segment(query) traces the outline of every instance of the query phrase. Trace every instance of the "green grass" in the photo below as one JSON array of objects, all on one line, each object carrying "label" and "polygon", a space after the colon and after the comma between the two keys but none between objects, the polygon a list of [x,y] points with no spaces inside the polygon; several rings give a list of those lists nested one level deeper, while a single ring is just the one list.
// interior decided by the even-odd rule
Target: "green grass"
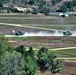
[{"label": "green grass", "polygon": [[44,28],[53,29],[66,30],[76,30],[76,25],[69,25],[71,26],[67,25],[45,25],[43,26],[34,26],[37,27]]},{"label": "green grass", "polygon": [[3,12],[2,16],[0,13],[0,17],[40,17],[36,15],[30,15],[23,13],[13,13],[15,14],[11,13],[13,14],[9,13],[10,14],[6,13],[4,14]]},{"label": "green grass", "polygon": [[27,40],[31,41],[32,39],[32,41],[36,39],[35,38],[29,37],[11,37],[8,39],[17,40]]},{"label": "green grass", "polygon": [[[44,28],[51,29],[64,30],[76,30],[76,25],[69,25],[71,26],[67,25],[65,26],[63,25],[56,25],[58,26],[54,25],[46,25],[48,24],[44,25],[46,24],[42,25],[39,25],[39,26],[35,24],[25,24],[25,26],[35,27]],[[0,26],[11,26],[7,24],[8,25],[4,24],[0,24]],[[24,24],[23,23],[23,25],[24,25]]]},{"label": "green grass", "polygon": [[[0,22],[2,23],[6,23],[17,24],[21,24],[27,26],[28,26],[32,27],[30,26],[44,28],[53,29],[66,30],[76,30],[76,18],[66,18],[58,17],[54,18],[56,17],[52,18],[50,15],[49,17],[43,16],[33,15],[19,14],[15,14],[11,15],[0,15]],[[22,20],[22,18],[23,18],[23,19]]]},{"label": "green grass", "polygon": [[[41,21],[35,20],[22,20],[24,21],[18,20],[14,20],[16,19],[10,20],[12,19],[8,20],[9,19],[3,20],[1,18],[0,22],[1,20],[1,23],[3,22],[4,23],[8,23],[17,24],[21,24],[25,26],[36,27],[42,28],[53,29],[66,30],[76,30],[76,25],[58,25],[52,24],[48,21],[48,23],[46,22],[46,23]],[[0,26],[8,26],[10,25],[3,24],[0,24]],[[45,22],[46,21],[47,21],[46,19]],[[37,21],[38,21],[38,22],[37,23]]]},{"label": "green grass", "polygon": [[0,18],[0,22],[3,23],[7,23],[20,24],[44,24],[42,25],[46,24],[50,24],[49,25],[54,22],[54,20],[46,19],[7,19],[3,18],[5,19]]},{"label": "green grass", "polygon": [[76,49],[67,49],[63,50],[53,51],[58,57],[64,57],[68,58],[72,57],[76,57]]},{"label": "green grass", "polygon": [[[67,36],[63,36],[65,37],[57,37],[57,39],[52,37],[48,38],[47,36],[45,40],[43,37],[10,37],[10,39],[15,40],[30,40],[28,41],[32,40],[36,40],[37,42],[37,39],[39,43],[40,41],[45,42],[59,42],[57,43],[63,42],[61,43],[65,42],[72,41],[74,37],[75,40],[75,37]],[[62,40],[62,38],[63,38],[63,39]],[[65,41],[65,39],[66,39],[66,40]]]},{"label": "green grass", "polygon": [[[67,58],[72,57],[76,57],[76,49],[70,49],[60,50],[56,51],[55,49],[55,51],[51,49],[48,50],[51,51],[51,50],[59,57],[66,57]],[[23,37],[21,38],[19,37],[14,37],[9,39],[18,40],[25,40],[34,42],[38,41],[37,43],[39,43],[40,39],[31,37],[25,37],[27,38]],[[61,40],[51,40],[51,42],[64,42]],[[40,47],[38,47],[33,49],[37,52],[38,51]],[[46,43],[47,41],[46,40],[42,40],[42,42]],[[70,38],[70,37],[69,36],[69,38]],[[36,40],[37,41],[35,41],[35,40]],[[42,43],[41,42],[41,44],[42,44]]]},{"label": "green grass", "polygon": [[[68,49],[70,50],[67,49],[65,50],[55,51],[51,51],[54,52],[56,54],[58,58],[65,58],[64,60],[72,61],[76,61],[76,59],[66,59],[67,58],[76,58],[76,49]],[[39,50],[35,50],[36,55],[38,51]],[[49,51],[50,53],[50,50]]]}]

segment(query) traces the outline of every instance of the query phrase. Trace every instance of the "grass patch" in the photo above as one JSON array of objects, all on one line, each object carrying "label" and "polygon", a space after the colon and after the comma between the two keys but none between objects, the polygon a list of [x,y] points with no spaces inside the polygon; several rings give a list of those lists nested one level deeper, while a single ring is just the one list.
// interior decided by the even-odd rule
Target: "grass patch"
[{"label": "grass patch", "polygon": [[76,57],[76,49],[67,49],[63,50],[53,51],[58,57],[69,57],[67,58],[72,57]]},{"label": "grass patch", "polygon": [[8,39],[15,40],[27,40],[31,41],[32,39],[32,41],[36,39],[35,38],[29,37],[11,37]]},{"label": "grass patch", "polygon": [[34,26],[37,27],[44,28],[53,29],[66,30],[76,30],[76,25],[46,25],[42,26]]}]

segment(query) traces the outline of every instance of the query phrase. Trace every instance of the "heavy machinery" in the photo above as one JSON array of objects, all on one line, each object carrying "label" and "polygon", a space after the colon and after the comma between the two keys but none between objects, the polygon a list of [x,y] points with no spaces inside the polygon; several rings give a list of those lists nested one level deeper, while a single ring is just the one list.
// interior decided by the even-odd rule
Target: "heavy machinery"
[{"label": "heavy machinery", "polygon": [[63,32],[63,35],[68,36],[70,35],[71,37],[72,33],[70,31],[67,31]]},{"label": "heavy machinery", "polygon": [[25,33],[24,31],[14,31],[13,29],[12,33],[17,36],[22,35],[26,34]]}]

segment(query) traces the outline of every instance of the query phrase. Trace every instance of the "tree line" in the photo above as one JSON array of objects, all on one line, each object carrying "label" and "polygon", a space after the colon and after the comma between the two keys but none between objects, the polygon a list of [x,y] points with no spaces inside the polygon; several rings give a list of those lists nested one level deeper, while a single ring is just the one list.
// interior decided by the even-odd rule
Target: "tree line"
[{"label": "tree line", "polygon": [[[14,5],[17,3],[19,3],[26,6],[30,5],[28,6],[34,6],[32,5],[37,6],[39,7],[35,9],[34,8],[33,12],[30,12],[33,14],[42,13],[46,15],[50,14],[48,13],[52,11],[53,11],[52,6],[53,6],[62,1],[63,0],[50,0],[48,4],[46,0],[0,0],[0,12],[4,12],[4,8],[3,5],[6,3],[8,6],[8,8],[5,8],[7,11],[7,13],[11,12],[15,13],[13,12],[17,12],[18,11],[14,9]],[[61,9],[57,10],[56,9],[54,10],[64,12],[69,11],[73,11],[73,9],[76,5],[76,0],[74,0],[70,1],[63,2],[63,3],[59,8]],[[10,3],[11,1],[12,5],[10,7]],[[29,12],[28,11],[28,13],[29,13]]]},{"label": "tree line", "polygon": [[56,58],[58,57],[52,52],[51,52],[45,47],[39,48],[41,49],[37,51],[39,52],[33,50],[33,47],[30,47],[28,50],[22,45],[15,47],[13,47],[9,42],[8,43],[9,39],[4,37],[5,36],[0,36],[0,75],[35,75],[37,70],[38,70],[38,67],[41,72],[46,72],[44,71],[49,70],[50,72],[50,74],[54,74],[59,72],[61,71],[63,67],[62,65],[62,61]]},{"label": "tree line", "polygon": [[64,12],[69,11],[73,11],[73,9],[76,5],[76,0],[71,0],[73,1],[68,1],[64,2],[60,8],[61,11]]},{"label": "tree line", "polygon": [[[14,9],[14,5],[18,3],[23,4],[21,5],[29,6],[27,5],[31,6],[35,5],[33,6],[38,6],[38,8],[34,9],[35,10],[31,13],[33,14],[42,13],[46,15],[48,15],[51,10],[51,7],[55,5],[57,4],[55,3],[58,3],[63,0],[49,0],[49,2],[48,2],[45,0],[0,0],[0,12],[2,12],[3,13],[5,9],[7,10],[7,13],[11,12],[15,13],[13,12],[17,12],[18,11]],[[9,8],[5,8],[2,6],[6,3],[8,6],[8,7]],[[10,2],[12,5],[10,7]]]}]

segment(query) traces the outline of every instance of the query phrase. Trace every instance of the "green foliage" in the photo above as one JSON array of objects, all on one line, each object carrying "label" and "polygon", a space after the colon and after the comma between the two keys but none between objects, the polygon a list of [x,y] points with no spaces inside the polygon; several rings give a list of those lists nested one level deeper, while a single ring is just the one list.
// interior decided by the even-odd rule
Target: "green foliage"
[{"label": "green foliage", "polygon": [[70,73],[70,75],[76,75],[74,73]]},{"label": "green foliage", "polygon": [[72,0],[74,6],[76,6],[76,0]]},{"label": "green foliage", "polygon": [[37,58],[38,56],[37,61],[37,63],[39,67],[42,72],[46,71],[47,67],[46,63],[47,64],[48,55],[47,57],[48,51],[48,49],[44,47],[43,47],[38,51]]},{"label": "green foliage", "polygon": [[28,55],[32,57],[33,59],[35,56],[35,55],[34,51],[32,47],[30,47],[28,51]]},{"label": "green foliage", "polygon": [[62,12],[66,12],[68,10],[65,4],[63,4],[60,8],[60,9]]},{"label": "green foliage", "polygon": [[48,49],[46,47],[42,47],[38,52],[38,56],[39,56],[43,53],[47,53],[46,54],[48,53]]},{"label": "green foliage", "polygon": [[50,70],[52,73],[53,74],[58,72],[62,70],[62,66],[61,62],[62,64],[61,60],[57,59],[56,55],[52,52],[51,52],[49,53],[48,54],[48,62],[49,66],[48,66]]},{"label": "green foliage", "polygon": [[0,8],[4,6],[2,5],[4,4],[0,3]]},{"label": "green foliage", "polygon": [[46,6],[45,6],[40,9],[40,13],[45,13],[43,14],[48,15],[50,11],[50,7]]},{"label": "green foliage", "polygon": [[25,67],[26,75],[35,75],[37,67],[35,59],[29,56],[27,56],[25,60]]},{"label": "green foliage", "polygon": [[52,0],[52,5],[56,5],[55,4],[60,2],[61,1],[63,0]]},{"label": "green foliage", "polygon": [[24,58],[24,63],[25,61],[24,66],[24,74],[27,75],[35,75],[36,71],[36,66],[37,68],[35,57],[34,59],[34,55],[35,55],[32,47],[30,47],[28,51],[26,51],[24,46],[22,44],[20,47],[19,45],[16,49],[16,51],[20,52]]},{"label": "green foliage", "polygon": [[22,45],[21,45],[17,47],[16,48],[17,49],[13,50],[14,48],[12,48],[8,42],[8,39],[3,36],[0,36],[0,75],[35,75],[37,66],[36,63],[36,59],[34,57],[34,52],[32,47],[30,47],[28,51],[26,51],[24,46]]},{"label": "green foliage", "polygon": [[46,47],[42,47],[38,52],[37,56],[37,60],[35,57],[35,54],[32,47],[30,47],[28,51],[26,51],[24,46],[22,45],[21,45],[15,48],[17,49],[13,50],[14,48],[10,46],[9,42],[8,44],[8,39],[3,36],[0,36],[0,75],[35,75],[37,68],[37,63],[38,65],[39,66],[41,71],[44,72],[49,69],[52,73],[52,74],[55,73],[59,72],[62,68],[61,65],[61,61],[58,59],[57,58],[55,54],[51,52],[51,54]]},{"label": "green foliage", "polygon": [[19,45],[21,46],[16,47],[16,51],[21,52],[19,53],[25,54],[25,47],[23,45]]},{"label": "green foliage", "polygon": [[33,5],[35,2],[35,0],[21,0],[20,2],[26,5],[29,4],[29,5]]},{"label": "green foliage", "polygon": [[73,11],[73,7],[75,7],[76,5],[76,0],[71,0],[73,1],[68,1],[64,2],[60,8],[60,10],[65,11]]},{"label": "green foliage", "polygon": [[8,41],[8,38],[5,38],[5,37],[1,35],[0,38],[0,55],[4,54],[6,51],[10,51],[13,49],[10,50],[11,46],[13,48]]},{"label": "green foliage", "polygon": [[33,0],[29,0],[28,4],[33,5],[35,1]]},{"label": "green foliage", "polygon": [[35,55],[32,47],[31,46],[27,52],[27,56],[23,56],[25,57],[25,69],[26,75],[35,75],[37,67],[36,60],[34,57],[35,57]]},{"label": "green foliage", "polygon": [[23,70],[24,72],[24,59],[22,57],[21,53],[19,53],[15,51],[11,52],[11,53],[7,51],[0,61],[0,75],[24,75]]},{"label": "green foliage", "polygon": [[37,58],[38,56],[37,61],[37,63],[41,71],[44,72],[49,69],[50,70],[52,74],[56,73],[62,70],[62,65],[60,60],[58,59],[57,59],[56,55],[52,52],[50,52],[46,49],[48,48],[43,47],[38,51]]}]

